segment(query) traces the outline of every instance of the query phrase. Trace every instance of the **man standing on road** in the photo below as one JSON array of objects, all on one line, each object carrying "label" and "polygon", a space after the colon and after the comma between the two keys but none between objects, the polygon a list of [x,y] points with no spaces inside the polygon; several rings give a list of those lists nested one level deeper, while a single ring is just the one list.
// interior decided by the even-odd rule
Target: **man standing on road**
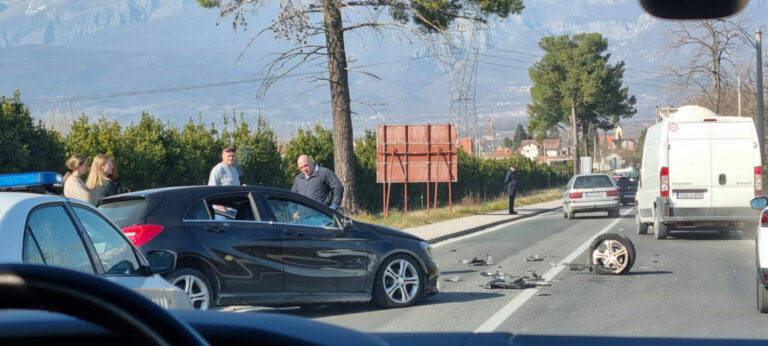
[{"label": "man standing on road", "polygon": [[295,178],[291,191],[304,195],[335,210],[339,207],[342,200],[344,189],[340,181],[332,171],[318,165],[307,155],[300,155],[297,161],[298,167],[301,172]]},{"label": "man standing on road", "polygon": [[211,171],[209,176],[208,185],[221,186],[236,186],[240,185],[238,170],[233,166],[235,159],[235,152],[236,150],[234,146],[228,146],[222,149],[222,162],[218,163]]},{"label": "man standing on road", "polygon": [[516,171],[516,167],[513,163],[509,168],[509,170],[506,174],[505,179],[505,184],[509,197],[509,214],[514,215],[518,213],[514,209],[514,203],[516,195],[517,185],[518,184],[517,179],[518,179]]}]

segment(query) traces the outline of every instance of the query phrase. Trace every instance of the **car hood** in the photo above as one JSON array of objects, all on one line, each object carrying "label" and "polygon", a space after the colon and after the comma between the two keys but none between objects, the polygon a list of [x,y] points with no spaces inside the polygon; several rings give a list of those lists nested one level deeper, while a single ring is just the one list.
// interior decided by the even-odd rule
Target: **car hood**
[{"label": "car hood", "polygon": [[380,225],[364,223],[356,221],[356,222],[364,224],[373,231],[390,235],[401,237],[408,238],[416,240],[423,241],[423,239],[413,234],[397,229]]}]

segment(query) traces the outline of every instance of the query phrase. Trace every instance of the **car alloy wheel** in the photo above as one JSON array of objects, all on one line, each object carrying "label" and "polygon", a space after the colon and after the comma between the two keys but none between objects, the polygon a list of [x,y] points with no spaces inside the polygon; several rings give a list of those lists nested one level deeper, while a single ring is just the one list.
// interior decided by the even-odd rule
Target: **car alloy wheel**
[{"label": "car alloy wheel", "polygon": [[627,237],[616,233],[606,233],[596,238],[591,247],[590,260],[590,264],[592,268],[597,274],[606,275],[619,275],[628,272],[634,263],[635,250],[633,245]]},{"label": "car alloy wheel", "polygon": [[199,272],[192,269],[184,268],[172,273],[168,280],[174,285],[178,287],[187,294],[193,306],[197,310],[206,310],[210,308],[212,297],[210,285],[205,277]]},{"label": "car alloy wheel", "polygon": [[417,267],[418,264],[409,256],[403,255],[396,255],[389,258],[380,269],[376,279],[374,290],[374,300],[379,305],[389,307],[399,307],[409,305],[416,301],[422,289],[422,275],[420,271]]}]

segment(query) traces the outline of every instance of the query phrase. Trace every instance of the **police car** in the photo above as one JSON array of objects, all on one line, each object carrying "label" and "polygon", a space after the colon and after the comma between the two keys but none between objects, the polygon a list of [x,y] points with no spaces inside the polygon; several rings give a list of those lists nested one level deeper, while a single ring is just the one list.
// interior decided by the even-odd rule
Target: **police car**
[{"label": "police car", "polygon": [[62,185],[62,175],[52,172],[34,172],[36,173],[0,174],[0,263],[25,263],[57,266],[97,275],[138,292],[166,309],[192,309],[189,298],[183,291],[166,281],[159,274],[173,270],[176,263],[176,254],[169,251],[153,251],[144,258],[116,226],[91,205],[76,199],[70,199],[58,194]]}]

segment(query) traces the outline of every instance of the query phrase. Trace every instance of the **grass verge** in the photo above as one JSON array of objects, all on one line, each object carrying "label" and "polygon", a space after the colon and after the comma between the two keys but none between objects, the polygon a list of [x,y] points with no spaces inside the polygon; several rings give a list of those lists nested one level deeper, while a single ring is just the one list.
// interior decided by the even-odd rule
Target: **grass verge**
[{"label": "grass verge", "polygon": [[[453,204],[453,212],[451,212],[448,206],[438,207],[436,211],[418,210],[410,210],[406,215],[400,210],[390,210],[388,218],[384,218],[381,213],[372,214],[366,213],[360,213],[354,217],[356,220],[401,229],[419,226],[471,215],[481,214],[501,210],[506,210],[508,207],[508,198],[505,196],[500,196],[499,198],[491,201],[479,203],[471,199],[466,199],[460,203]],[[515,207],[519,207],[558,199],[562,198],[562,192],[555,188],[543,190],[535,190],[525,194],[518,195],[515,202]]]}]

